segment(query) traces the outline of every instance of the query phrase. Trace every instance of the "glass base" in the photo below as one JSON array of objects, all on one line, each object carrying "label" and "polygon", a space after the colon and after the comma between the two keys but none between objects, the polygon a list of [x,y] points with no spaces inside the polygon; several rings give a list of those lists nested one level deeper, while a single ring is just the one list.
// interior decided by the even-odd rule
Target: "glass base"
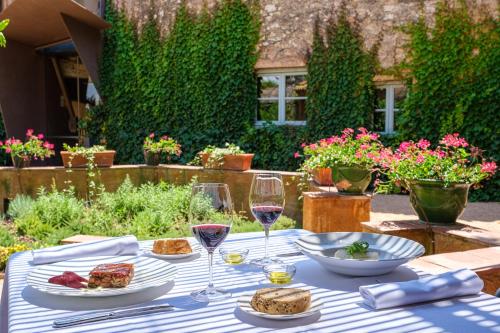
[{"label": "glass base", "polygon": [[279,260],[281,259],[274,258],[262,258],[258,259],[254,259],[251,261],[250,262],[251,265],[262,267],[273,264],[283,264],[283,261]]},{"label": "glass base", "polygon": [[202,290],[193,292],[191,293],[191,297],[195,300],[199,302],[211,302],[224,300],[229,298],[233,295],[231,293],[225,290],[217,288],[207,288]]}]

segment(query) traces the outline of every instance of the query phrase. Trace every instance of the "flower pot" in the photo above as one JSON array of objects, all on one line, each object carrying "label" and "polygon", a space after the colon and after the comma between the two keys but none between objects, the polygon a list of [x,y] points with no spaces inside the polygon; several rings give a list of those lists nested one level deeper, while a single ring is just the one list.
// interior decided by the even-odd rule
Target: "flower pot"
[{"label": "flower pot", "polygon": [[332,170],[329,168],[317,168],[312,171],[313,178],[316,183],[321,186],[329,186],[333,185],[332,178]]},{"label": "flower pot", "polygon": [[205,168],[217,169],[228,170],[243,171],[251,169],[251,164],[254,154],[244,154],[224,155],[221,165],[210,165],[209,160],[210,154],[200,154],[202,162],[202,166]]},{"label": "flower pot", "polygon": [[363,194],[368,187],[371,181],[371,171],[365,168],[359,167],[354,167],[337,166],[332,169],[332,176],[333,182],[339,192],[347,194]]},{"label": "flower pot", "polygon": [[11,156],[14,168],[19,168],[17,169],[29,167],[31,162],[31,160],[29,157]]},{"label": "flower pot", "polygon": [[470,184],[452,184],[446,187],[442,181],[428,180],[409,181],[408,183],[410,190],[410,201],[413,208],[422,222],[428,222],[431,224],[454,224],[460,216],[467,204]]},{"label": "flower pot", "polygon": [[144,154],[145,164],[149,166],[157,166],[160,164],[161,158],[161,154],[160,152],[144,151]]},{"label": "flower pot", "polygon": [[[60,151],[63,162],[64,167],[68,168],[70,167],[74,168],[78,168],[87,167],[87,159],[85,155],[81,154],[76,154],[66,151]],[[113,165],[114,157],[117,151],[111,150],[107,150],[94,153],[94,162],[97,167],[109,167]]]}]

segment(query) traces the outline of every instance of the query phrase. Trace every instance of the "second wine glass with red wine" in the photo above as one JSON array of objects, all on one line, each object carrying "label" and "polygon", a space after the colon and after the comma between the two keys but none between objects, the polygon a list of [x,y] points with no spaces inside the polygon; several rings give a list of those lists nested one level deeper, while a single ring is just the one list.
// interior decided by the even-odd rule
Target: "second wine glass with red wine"
[{"label": "second wine glass with red wine", "polygon": [[270,258],[268,254],[269,232],[271,227],[281,215],[283,211],[285,203],[285,197],[283,181],[280,173],[260,173],[255,175],[254,175],[251,187],[249,201],[250,206],[253,216],[263,225],[265,233],[265,242],[264,257],[259,259],[255,259],[251,261],[251,264],[262,266],[283,262],[281,260],[274,258]]},{"label": "second wine glass with red wine", "polygon": [[234,212],[228,186],[226,184],[207,183],[203,184],[198,184],[193,186],[189,213],[189,217],[191,229],[194,236],[201,245],[208,251],[209,265],[209,283],[206,289],[192,292],[191,295],[195,300],[202,302],[207,302],[221,300],[231,297],[230,293],[213,285],[213,254],[215,250],[226,238],[231,228]]}]

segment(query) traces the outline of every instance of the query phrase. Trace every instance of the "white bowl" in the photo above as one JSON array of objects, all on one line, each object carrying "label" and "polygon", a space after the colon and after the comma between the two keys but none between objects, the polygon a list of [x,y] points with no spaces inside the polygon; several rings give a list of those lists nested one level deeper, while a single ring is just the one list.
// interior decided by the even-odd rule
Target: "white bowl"
[{"label": "white bowl", "polygon": [[[353,276],[369,276],[385,274],[390,272],[399,266],[411,260],[424,254],[425,249],[420,243],[404,238],[390,235],[358,232],[333,232],[329,233],[312,234],[302,237],[295,242],[302,253],[321,264],[325,268],[333,272]],[[341,259],[334,257],[335,251],[350,245],[356,241],[366,241],[369,245],[369,250],[376,250],[379,254],[379,258],[374,260],[346,259]]]}]

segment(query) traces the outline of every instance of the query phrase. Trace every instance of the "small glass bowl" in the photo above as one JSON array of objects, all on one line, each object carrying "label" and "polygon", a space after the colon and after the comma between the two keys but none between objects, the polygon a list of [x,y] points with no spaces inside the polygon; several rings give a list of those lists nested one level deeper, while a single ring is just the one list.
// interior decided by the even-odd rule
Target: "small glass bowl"
[{"label": "small glass bowl", "polygon": [[221,257],[225,263],[232,265],[239,265],[245,262],[249,252],[249,249],[230,249],[222,247],[219,250]]},{"label": "small glass bowl", "polygon": [[280,285],[289,284],[291,283],[296,272],[296,267],[292,264],[271,264],[263,267],[263,271],[267,279],[273,284]]}]

